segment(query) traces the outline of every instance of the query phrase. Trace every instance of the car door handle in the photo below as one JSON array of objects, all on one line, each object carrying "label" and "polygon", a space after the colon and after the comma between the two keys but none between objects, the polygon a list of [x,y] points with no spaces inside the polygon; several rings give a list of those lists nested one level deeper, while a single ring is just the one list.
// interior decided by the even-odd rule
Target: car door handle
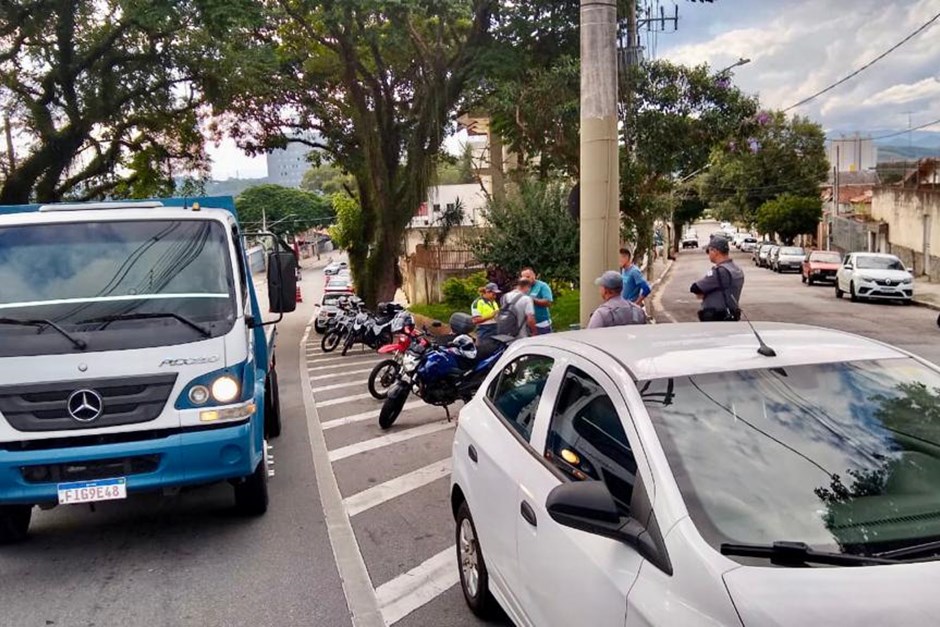
[{"label": "car door handle", "polygon": [[476,450],[474,446],[470,445],[468,449],[468,455],[470,459],[472,462],[477,463],[478,461],[478,455]]},{"label": "car door handle", "polygon": [[521,515],[524,520],[534,527],[537,527],[537,518],[535,513],[531,506],[525,501],[522,501],[520,508]]}]

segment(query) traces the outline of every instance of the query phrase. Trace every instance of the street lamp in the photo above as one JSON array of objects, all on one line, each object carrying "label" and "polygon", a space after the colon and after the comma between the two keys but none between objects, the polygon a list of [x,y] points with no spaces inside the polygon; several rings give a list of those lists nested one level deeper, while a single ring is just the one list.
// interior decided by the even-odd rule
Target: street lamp
[{"label": "street lamp", "polygon": [[745,65],[751,62],[751,59],[747,58],[741,57],[738,61],[718,72],[717,74],[720,75],[724,74],[735,68]]}]

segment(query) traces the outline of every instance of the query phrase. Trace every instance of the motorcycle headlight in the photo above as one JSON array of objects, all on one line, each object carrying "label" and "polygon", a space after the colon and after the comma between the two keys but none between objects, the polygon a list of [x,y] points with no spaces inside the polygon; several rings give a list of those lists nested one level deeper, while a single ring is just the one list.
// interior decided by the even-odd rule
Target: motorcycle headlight
[{"label": "motorcycle headlight", "polygon": [[224,375],[215,380],[212,384],[211,389],[212,397],[218,402],[223,403],[227,403],[232,401],[238,397],[240,390],[239,382],[232,377]]}]

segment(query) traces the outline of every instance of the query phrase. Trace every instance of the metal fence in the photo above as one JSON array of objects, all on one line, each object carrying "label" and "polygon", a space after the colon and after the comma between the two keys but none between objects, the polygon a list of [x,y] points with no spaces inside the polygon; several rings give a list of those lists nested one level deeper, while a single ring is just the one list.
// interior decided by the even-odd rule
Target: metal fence
[{"label": "metal fence", "polygon": [[448,248],[440,249],[434,246],[428,247],[417,245],[413,258],[413,263],[415,268],[438,270],[446,272],[460,272],[481,270],[485,267],[476,259],[471,250]]},{"label": "metal fence", "polygon": [[841,252],[867,251],[869,243],[869,229],[867,224],[850,218],[839,216],[831,216],[832,224],[831,230],[832,242],[832,248]]}]

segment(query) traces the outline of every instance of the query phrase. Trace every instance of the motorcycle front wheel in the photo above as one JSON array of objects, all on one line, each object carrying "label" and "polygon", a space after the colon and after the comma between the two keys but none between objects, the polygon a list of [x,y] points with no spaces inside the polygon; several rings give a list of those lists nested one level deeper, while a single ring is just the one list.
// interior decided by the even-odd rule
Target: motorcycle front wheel
[{"label": "motorcycle front wheel", "polygon": [[384,400],[388,395],[389,390],[395,383],[398,379],[398,375],[401,369],[401,365],[395,360],[391,359],[387,359],[380,362],[375,366],[369,376],[368,383],[368,390],[373,397],[378,400]]},{"label": "motorcycle front wheel", "polygon": [[347,335],[345,339],[344,345],[341,354],[342,356],[346,356],[349,350],[354,346],[355,342],[355,335],[351,330]]},{"label": "motorcycle front wheel", "polygon": [[331,331],[324,335],[321,341],[321,348],[324,353],[332,352],[338,345],[342,337],[341,333],[335,331]]},{"label": "motorcycle front wheel", "polygon": [[401,413],[408,397],[410,393],[410,386],[403,382],[399,382],[389,390],[388,395],[381,409],[379,417],[379,424],[382,429],[389,429],[397,419]]}]

